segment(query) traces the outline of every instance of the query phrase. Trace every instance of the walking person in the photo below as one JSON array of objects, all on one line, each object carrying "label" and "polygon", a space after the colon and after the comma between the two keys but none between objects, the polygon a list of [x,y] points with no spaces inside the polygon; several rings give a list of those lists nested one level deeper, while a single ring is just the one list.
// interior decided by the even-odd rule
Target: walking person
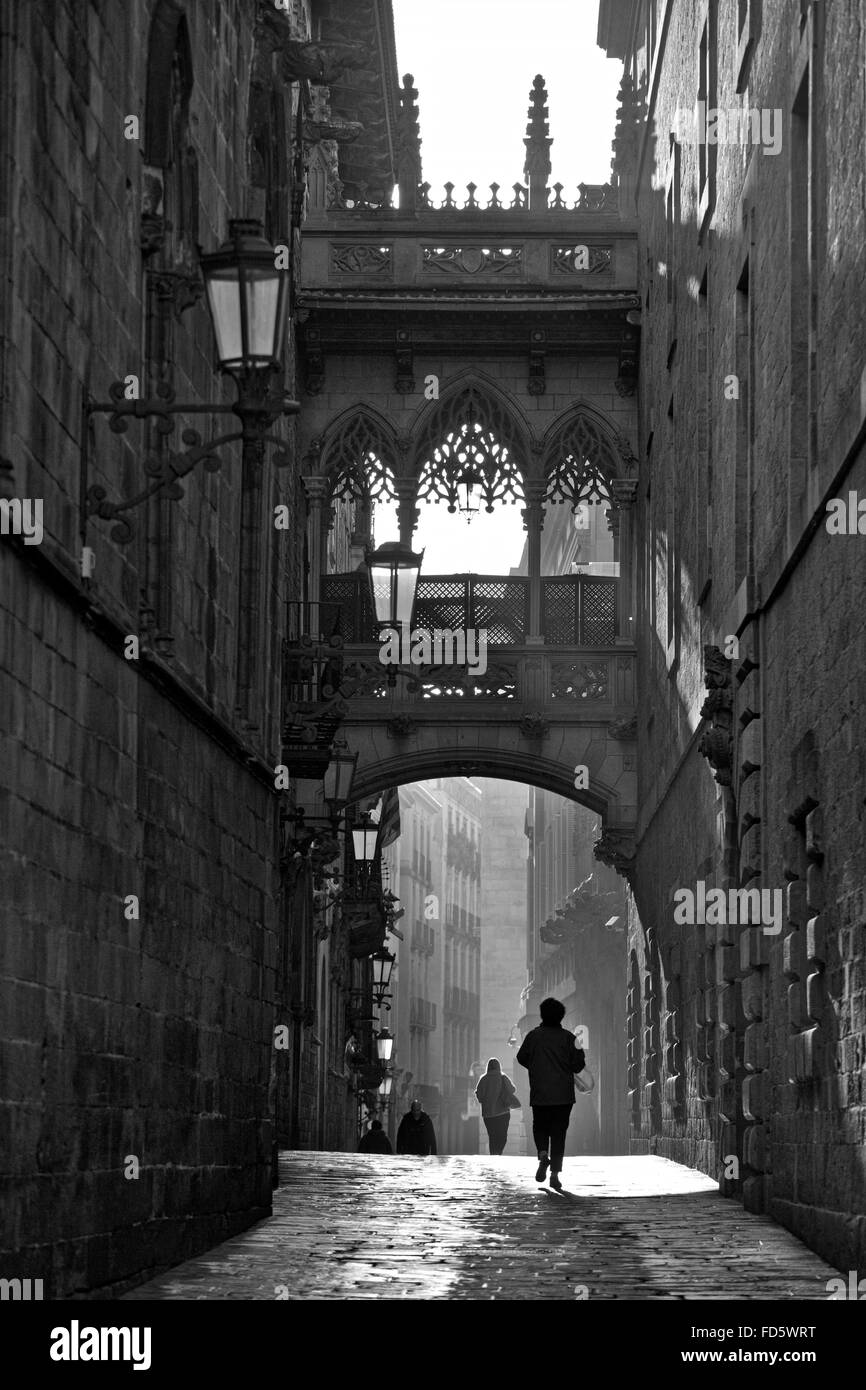
[{"label": "walking person", "polygon": [[437,1150],[435,1132],[431,1118],[423,1109],[420,1100],[413,1100],[410,1110],[401,1120],[396,1139],[396,1154],[408,1154],[420,1156],[437,1155]]},{"label": "walking person", "polygon": [[540,1005],[541,1024],[526,1036],[517,1054],[517,1062],[528,1069],[530,1082],[530,1103],[533,1115],[533,1137],[538,1156],[537,1182],[543,1182],[550,1167],[550,1187],[558,1191],[563,1190],[560,1178],[564,1154],[566,1134],[574,1101],[574,1075],[585,1069],[585,1053],[577,1047],[572,1033],[561,1027],[566,1008],[558,999],[546,998]]},{"label": "walking person", "polygon": [[512,1081],[502,1073],[499,1059],[489,1058],[485,1073],[481,1076],[475,1090],[475,1095],[481,1106],[483,1122],[487,1131],[490,1155],[502,1155],[506,1144],[510,1118],[510,1110],[520,1106]]},{"label": "walking person", "polygon": [[390,1140],[384,1131],[381,1121],[374,1119],[371,1123],[369,1129],[360,1140],[358,1152],[367,1153],[382,1153],[391,1155],[393,1151]]}]

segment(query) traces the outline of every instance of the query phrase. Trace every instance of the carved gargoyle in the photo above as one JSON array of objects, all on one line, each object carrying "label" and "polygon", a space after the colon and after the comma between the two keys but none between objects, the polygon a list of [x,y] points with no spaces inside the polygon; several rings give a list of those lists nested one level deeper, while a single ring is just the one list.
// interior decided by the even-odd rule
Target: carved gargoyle
[{"label": "carved gargoyle", "polygon": [[732,782],[732,761],[733,755],[731,662],[716,646],[704,645],[704,682],[708,692],[701,709],[701,716],[711,721],[711,726],[704,731],[698,746],[700,754],[705,757],[714,770],[716,782],[722,786],[730,786]]},{"label": "carved gargoyle", "polygon": [[593,847],[594,857],[604,863],[629,880],[634,871],[636,856],[636,846],[633,836],[627,832],[611,829],[603,831],[600,838]]},{"label": "carved gargoyle", "polygon": [[301,42],[292,38],[285,18],[278,10],[265,5],[259,8],[257,26],[260,42],[272,52],[280,52],[283,79],[289,82],[307,80],[317,84],[328,85],[343,73],[349,71],[361,71],[370,66],[370,54],[356,44],[342,43]]},{"label": "carved gargoyle", "polygon": [[303,139],[306,144],[315,144],[324,140],[332,140],[342,143],[352,143],[362,134],[365,128],[362,122],[343,120],[334,117],[331,121],[305,121],[303,127]]}]

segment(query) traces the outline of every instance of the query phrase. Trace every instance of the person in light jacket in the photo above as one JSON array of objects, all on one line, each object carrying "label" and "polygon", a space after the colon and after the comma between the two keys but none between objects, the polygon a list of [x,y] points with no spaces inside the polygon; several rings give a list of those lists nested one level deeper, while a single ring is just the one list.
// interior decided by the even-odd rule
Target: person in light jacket
[{"label": "person in light jacket", "polygon": [[559,1176],[563,1162],[566,1134],[574,1101],[574,1075],[585,1068],[585,1052],[576,1046],[573,1034],[561,1027],[566,1007],[555,998],[546,998],[540,1005],[541,1025],[528,1033],[517,1054],[517,1062],[528,1069],[530,1082],[530,1103],[533,1115],[533,1137],[538,1155],[537,1181],[542,1183],[550,1167],[550,1187],[562,1191],[562,1185]]},{"label": "person in light jacket", "polygon": [[481,1106],[483,1122],[487,1131],[489,1143],[489,1151],[491,1155],[501,1155],[505,1149],[510,1118],[509,1099],[517,1094],[511,1081],[502,1073],[499,1059],[489,1058],[485,1073],[481,1076],[475,1090],[475,1095]]}]

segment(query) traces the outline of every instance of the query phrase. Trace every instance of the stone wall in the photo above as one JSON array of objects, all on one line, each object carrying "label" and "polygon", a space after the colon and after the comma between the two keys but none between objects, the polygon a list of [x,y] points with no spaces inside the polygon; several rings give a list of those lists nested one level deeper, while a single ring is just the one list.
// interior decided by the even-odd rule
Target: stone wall
[{"label": "stone wall", "polygon": [[[165,273],[188,270],[192,230],[206,250],[224,239],[228,217],[254,213],[261,199],[246,160],[256,7],[251,0],[108,6],[89,0],[36,0],[29,6],[3,5],[4,65],[0,192],[2,491],[44,502],[44,540],[36,547],[5,535],[0,543],[1,723],[9,739],[0,809],[4,928],[2,936],[5,1101],[0,1110],[5,1167],[3,1273],[43,1278],[53,1299],[121,1288],[228,1236],[267,1212],[270,1206],[272,1029],[279,930],[279,842],[273,768],[279,760],[279,657],[286,595],[298,589],[301,549],[296,531],[275,532],[268,509],[280,499],[296,504],[294,470],[278,476],[268,458],[261,477],[262,589],[252,612],[239,616],[241,473],[237,446],[226,449],[219,473],[198,469],[184,480],[183,500],[142,506],[133,543],[119,546],[105,523],[82,517],[80,492],[98,483],[111,501],[142,488],[142,457],[167,446],[146,422],[112,435],[105,415],[94,415],[84,476],[83,394],[105,402],[111,381],[135,373],[145,395],[170,371],[178,400],[231,402],[232,392],[215,376],[212,332],[203,300],[175,314]],[[145,147],[149,115],[177,96],[179,146],[166,164],[162,215],[154,210]],[[260,664],[248,721],[238,716],[236,653],[244,623],[254,624]],[[167,85],[146,102],[150,23],[170,35]],[[82,544],[96,559],[90,578],[81,569]],[[128,114],[140,119],[138,138],[126,138]],[[226,417],[195,419],[203,433]],[[148,277],[148,266],[163,273],[162,291]],[[129,635],[140,638],[140,653],[130,659]],[[180,450],[181,419],[167,447]],[[289,128],[272,134],[290,149]]]},{"label": "stone wall", "polygon": [[[629,1085],[634,1147],[700,1166],[755,1210],[768,1210],[844,1270],[864,1265],[862,1064],[864,1055],[863,748],[862,536],[827,534],[826,502],[863,486],[866,253],[863,161],[851,154],[863,124],[862,43],[864,5],[799,7],[780,0],[741,6],[723,0],[708,7],[657,6],[659,53],[642,151],[623,175],[637,179],[643,314],[640,399],[639,574],[639,827],[630,932]],[[701,149],[682,122],[699,96],[700,42],[709,15],[709,105],[726,112],[752,108],[776,123],[782,147],[773,155],[750,139],[703,147],[710,173],[707,196],[701,197]],[[699,882],[724,888],[749,886],[783,894],[779,926],[674,924],[674,892]],[[626,6],[635,21],[626,70],[648,91],[644,6]]]}]

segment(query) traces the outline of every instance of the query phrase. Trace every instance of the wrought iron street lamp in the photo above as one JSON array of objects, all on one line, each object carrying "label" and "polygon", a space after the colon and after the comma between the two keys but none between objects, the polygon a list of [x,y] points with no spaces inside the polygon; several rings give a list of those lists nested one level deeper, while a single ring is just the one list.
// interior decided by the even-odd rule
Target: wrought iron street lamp
[{"label": "wrought iron street lamp", "polygon": [[348,802],[359,756],[357,752],[351,754],[347,748],[335,747],[331,750],[329,763],[323,778],[324,791],[323,798],[328,807],[332,820],[337,820]]},{"label": "wrought iron street lamp", "polygon": [[[289,273],[276,267],[276,250],[268,243],[258,222],[245,219],[230,220],[228,240],[215,252],[201,256],[200,261],[217,349],[219,369],[233,378],[238,394],[234,404],[178,402],[170,382],[161,383],[153,399],[139,399],[136,378],[127,378],[109,386],[109,402],[100,402],[85,394],[84,409],[88,420],[83,449],[86,515],[114,522],[111,537],[121,545],[130,542],[135,530],[127,514],[158,493],[174,501],[184,496],[180,481],[200,463],[211,473],[220,468],[219,449],[238,440],[243,444],[245,466],[261,463],[265,443],[276,445],[275,463],[286,467],[291,461],[285,441],[268,432],[276,417],[298,413],[301,405],[282,392],[272,392],[273,377],[280,371],[285,352]],[[174,416],[235,414],[241,426],[206,442],[194,428],[182,432],[183,452],[164,449],[148,455],[141,464],[148,480],[137,494],[122,501],[109,501],[102,485],[87,485],[92,416],[108,413],[110,431],[121,435],[128,430],[130,418],[155,420],[156,435],[166,438],[174,431]]]},{"label": "wrought iron street lamp", "polygon": [[[383,947],[371,957],[373,972],[373,994],[377,1009],[381,1010],[384,1004],[385,999],[390,997],[389,988],[392,971],[396,958]],[[391,1005],[385,1005],[389,1010]]]},{"label": "wrought iron street lamp", "polygon": [[368,550],[365,556],[369,578],[371,596],[377,624],[400,630],[404,627],[411,628],[419,575],[424,552],[417,554],[401,542],[386,542],[374,551]]},{"label": "wrought iron street lamp", "polygon": [[393,1052],[394,1040],[393,1036],[386,1027],[379,1032],[376,1042],[377,1048],[377,1054],[380,1061],[387,1064],[390,1060]]}]

